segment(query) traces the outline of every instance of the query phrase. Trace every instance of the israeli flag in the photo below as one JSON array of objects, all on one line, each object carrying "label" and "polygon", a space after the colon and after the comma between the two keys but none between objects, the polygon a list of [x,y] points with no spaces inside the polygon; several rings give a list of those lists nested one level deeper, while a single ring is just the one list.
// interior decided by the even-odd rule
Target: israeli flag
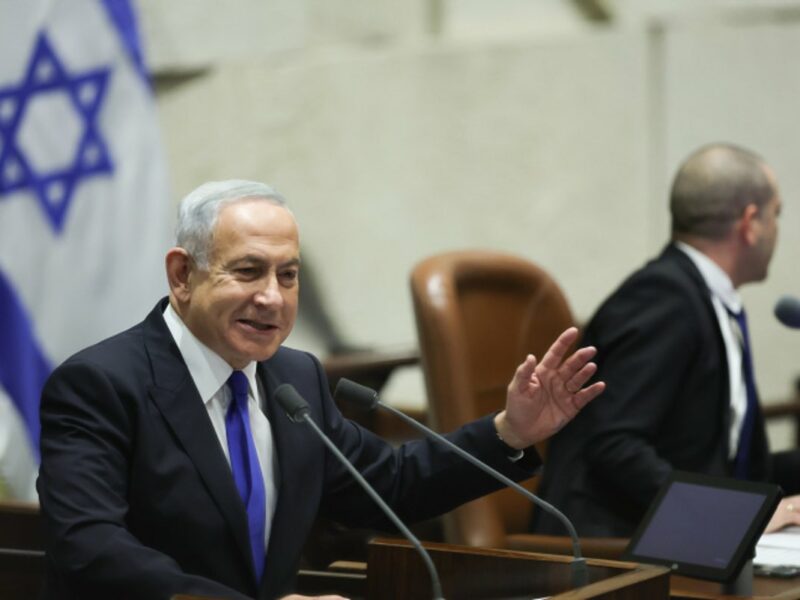
[{"label": "israeli flag", "polygon": [[36,501],[35,480],[38,467],[39,420],[38,411],[40,391],[51,369],[77,350],[128,327],[142,318],[166,289],[162,258],[170,240],[171,208],[164,155],[156,119],[154,98],[144,67],[133,7],[128,0],[3,0],[0,27],[0,496]]}]

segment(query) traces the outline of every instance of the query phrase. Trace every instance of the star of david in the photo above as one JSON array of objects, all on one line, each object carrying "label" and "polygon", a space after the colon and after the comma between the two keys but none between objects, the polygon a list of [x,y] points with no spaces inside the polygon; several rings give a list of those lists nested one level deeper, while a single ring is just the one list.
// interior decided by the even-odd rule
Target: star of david
[{"label": "star of david", "polygon": [[[82,179],[113,171],[112,161],[97,123],[98,114],[106,93],[110,68],[98,68],[79,73],[68,72],[54,51],[46,36],[42,33],[38,37],[23,80],[18,84],[0,88],[0,201],[10,193],[27,189],[33,193],[54,231],[60,233],[76,189]],[[62,153],[57,165],[50,155],[58,150]],[[50,122],[43,123],[37,118],[50,112]],[[41,153],[49,157],[49,164],[40,158]]]}]

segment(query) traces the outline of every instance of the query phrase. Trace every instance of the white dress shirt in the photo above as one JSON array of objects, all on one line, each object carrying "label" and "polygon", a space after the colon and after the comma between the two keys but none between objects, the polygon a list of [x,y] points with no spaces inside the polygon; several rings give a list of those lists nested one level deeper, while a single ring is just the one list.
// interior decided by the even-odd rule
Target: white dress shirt
[{"label": "white dress shirt", "polygon": [[689,257],[700,272],[711,294],[711,300],[715,310],[726,349],[729,379],[731,417],[730,422],[728,457],[731,460],[735,459],[747,405],[747,395],[742,362],[742,342],[738,324],[733,320],[728,311],[736,313],[742,310],[742,302],[729,277],[716,263],[703,253],[688,244],[679,241],[674,244]]},{"label": "white dress shirt", "polygon": [[[232,398],[232,393],[226,383],[234,369],[230,365],[196,338],[169,304],[163,314],[166,323],[176,343],[208,414],[226,458],[230,464],[225,421],[225,417]],[[267,547],[277,499],[278,479],[277,460],[270,425],[264,410],[264,393],[256,376],[256,362],[251,362],[242,370],[247,377],[249,384],[249,395],[248,410],[251,429],[265,487],[266,496],[265,547]]]}]

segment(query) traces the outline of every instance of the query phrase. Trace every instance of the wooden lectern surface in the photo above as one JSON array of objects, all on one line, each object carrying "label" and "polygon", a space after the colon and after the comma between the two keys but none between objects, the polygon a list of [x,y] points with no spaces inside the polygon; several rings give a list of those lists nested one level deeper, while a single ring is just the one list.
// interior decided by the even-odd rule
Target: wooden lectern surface
[{"label": "wooden lectern surface", "polygon": [[[444,596],[450,600],[468,599],[552,597],[559,600],[564,599],[585,600],[599,598],[607,600],[630,600],[643,598],[658,600],[669,598],[669,570],[662,567],[643,566],[638,564],[588,558],[589,585],[574,590],[571,580],[571,557],[530,553],[506,550],[490,550],[443,544],[425,543],[425,547],[429,552],[438,572]],[[377,540],[370,543],[367,573],[367,598],[371,600],[431,598],[431,583],[429,574],[416,550],[408,542],[397,540]]]},{"label": "wooden lectern surface", "polygon": [[[481,590],[499,581],[511,593],[515,585],[544,584],[550,595],[569,589],[569,556],[553,556],[506,550],[481,550],[441,544],[428,544],[445,582],[453,581],[455,594],[445,592],[446,598],[486,598]],[[301,590],[309,594],[335,590],[350,598],[430,598],[430,585],[428,575],[421,562],[407,542],[381,540],[398,555],[379,555],[371,559],[368,570],[372,572],[372,581],[368,583],[364,566],[320,572],[301,572],[298,582]],[[4,502],[0,506],[0,599],[5,600],[29,600],[36,597],[41,586],[45,566],[44,543],[37,506]],[[596,594],[623,579],[638,584],[647,581],[654,567],[642,567],[633,564],[588,559],[593,583],[590,592]],[[754,598],[772,598],[778,600],[800,600],[800,578],[788,579],[756,577],[753,584]],[[722,598],[720,584],[673,576],[669,581],[670,597],[675,599]],[[558,597],[571,598],[657,598],[657,595],[608,595],[611,590],[599,595],[586,595],[586,588]],[[386,595],[385,587],[403,573],[407,575],[393,595]],[[533,573],[530,564],[549,565],[547,569]],[[382,595],[369,596],[369,585],[376,586]],[[524,597],[532,599],[531,587],[526,587]],[[407,587],[408,595],[400,594]]]}]

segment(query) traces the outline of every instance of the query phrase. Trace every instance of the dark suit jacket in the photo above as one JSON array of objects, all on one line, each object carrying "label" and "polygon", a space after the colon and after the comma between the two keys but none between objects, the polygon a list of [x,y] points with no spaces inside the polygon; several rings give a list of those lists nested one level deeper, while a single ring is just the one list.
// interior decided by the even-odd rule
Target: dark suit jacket
[{"label": "dark suit jacket", "polygon": [[[716,475],[731,475],[728,458],[729,404],[729,382],[725,348],[708,290],[697,268],[683,252],[669,244],[661,255],[631,276],[603,303],[585,330],[583,343],[598,347],[596,379],[607,381],[606,391],[551,440],[540,493],[572,519],[580,536],[630,536],[672,468]],[[767,477],[768,449],[760,410],[756,421],[750,461],[752,479],[761,480]],[[562,534],[563,527],[537,510],[533,521],[533,531]]]},{"label": "dark suit jacket", "polygon": [[[162,317],[163,299],[142,324],[73,356],[53,373],[45,388],[41,405],[42,459],[38,485],[47,538],[47,599],[136,598],[151,600],[182,592],[240,599],[247,597],[272,598],[291,591],[301,549],[318,513],[348,524],[370,527],[389,526],[378,509],[305,426],[291,423],[275,402],[268,372],[279,382],[291,382],[310,405],[312,416],[404,520],[425,519],[499,487],[459,458],[427,441],[413,442],[395,450],[369,432],[344,419],[330,398],[327,381],[317,360],[307,353],[281,348],[274,357],[258,366],[279,464],[279,492],[261,587],[257,589],[246,527],[246,515],[222,449],[191,378]],[[517,480],[531,476],[539,457],[531,456],[523,466],[509,462],[494,430],[490,416],[457,431],[451,439]]]}]

